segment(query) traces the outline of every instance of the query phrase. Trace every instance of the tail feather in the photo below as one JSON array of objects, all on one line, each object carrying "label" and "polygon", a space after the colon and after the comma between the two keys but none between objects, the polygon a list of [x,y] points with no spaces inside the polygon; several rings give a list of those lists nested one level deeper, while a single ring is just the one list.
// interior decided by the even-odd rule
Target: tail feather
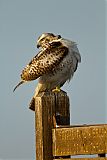
[{"label": "tail feather", "polygon": [[13,90],[13,92],[22,84],[26,81],[20,81],[15,87]]}]

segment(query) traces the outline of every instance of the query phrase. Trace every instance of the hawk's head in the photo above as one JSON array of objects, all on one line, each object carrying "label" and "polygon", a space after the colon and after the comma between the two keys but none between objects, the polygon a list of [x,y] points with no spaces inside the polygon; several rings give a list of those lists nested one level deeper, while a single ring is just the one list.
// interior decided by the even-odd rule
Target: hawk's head
[{"label": "hawk's head", "polygon": [[47,48],[49,46],[49,42],[53,42],[51,41],[59,39],[62,37],[59,35],[55,35],[51,33],[44,33],[38,38],[37,43],[37,48],[41,47],[42,48]]}]

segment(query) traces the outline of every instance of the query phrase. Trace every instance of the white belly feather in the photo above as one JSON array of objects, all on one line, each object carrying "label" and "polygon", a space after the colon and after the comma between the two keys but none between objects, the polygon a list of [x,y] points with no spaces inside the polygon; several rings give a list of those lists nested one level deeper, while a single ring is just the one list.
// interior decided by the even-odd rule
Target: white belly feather
[{"label": "white belly feather", "polygon": [[67,47],[69,50],[68,54],[63,59],[56,68],[49,73],[44,75],[39,78],[39,82],[37,87],[36,90],[36,94],[39,94],[37,93],[43,91],[47,90],[51,90],[59,86],[61,86],[68,80],[70,81],[73,75],[76,70],[78,63],[79,62],[81,62],[81,57],[78,49],[76,43],[65,39],[62,39],[61,41],[63,45]]},{"label": "white belly feather", "polygon": [[47,89],[52,89],[56,87],[56,86],[60,86],[66,82],[67,80],[71,81],[70,80],[72,77],[74,73],[74,72],[77,62],[76,58],[75,58],[71,52],[61,61],[61,62],[56,68],[56,69],[49,74],[50,73],[43,75],[45,76],[41,76],[39,80],[40,83],[45,84]]}]

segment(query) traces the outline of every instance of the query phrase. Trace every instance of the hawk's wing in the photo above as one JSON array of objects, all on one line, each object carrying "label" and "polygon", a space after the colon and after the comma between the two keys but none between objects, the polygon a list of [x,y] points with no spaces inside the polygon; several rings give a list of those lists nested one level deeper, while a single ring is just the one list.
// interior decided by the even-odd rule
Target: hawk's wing
[{"label": "hawk's wing", "polygon": [[60,43],[59,42],[55,42],[52,44],[51,42],[51,46],[47,48],[46,49],[39,52],[31,61],[24,69],[22,72],[21,76],[22,80],[27,81],[35,80],[36,79],[41,76],[50,72],[56,68],[56,67],[61,61],[68,53],[68,48],[64,46]]}]

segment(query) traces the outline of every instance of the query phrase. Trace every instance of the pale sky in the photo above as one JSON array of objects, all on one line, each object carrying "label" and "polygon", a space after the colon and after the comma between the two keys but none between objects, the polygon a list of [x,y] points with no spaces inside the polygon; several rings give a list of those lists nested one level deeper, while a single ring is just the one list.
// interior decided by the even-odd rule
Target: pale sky
[{"label": "pale sky", "polygon": [[56,0],[52,1],[48,0],[43,1],[41,0],[0,0],[0,57],[1,83],[0,117],[0,158],[23,158],[33,160],[35,156],[35,138],[34,117],[34,113],[28,109],[28,105],[34,92],[37,80],[26,84],[17,89],[15,93],[12,92],[13,88],[20,80],[20,75],[21,71],[35,54],[37,54],[36,43],[37,38],[44,32],[50,32],[61,35],[63,37],[77,42],[80,53],[81,53],[82,61],[79,65],[76,73],[70,83],[66,83],[62,89],[66,91],[69,96],[71,105],[71,124],[82,124],[105,123],[107,122],[106,97],[106,57],[106,17],[105,10],[106,5],[104,0],[67,0],[69,1]]}]

